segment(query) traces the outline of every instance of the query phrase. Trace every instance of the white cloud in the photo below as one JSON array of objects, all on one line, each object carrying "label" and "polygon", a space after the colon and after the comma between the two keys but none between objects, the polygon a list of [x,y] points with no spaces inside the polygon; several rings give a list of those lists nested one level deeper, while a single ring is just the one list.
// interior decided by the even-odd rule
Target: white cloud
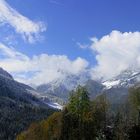
[{"label": "white cloud", "polygon": [[67,73],[77,75],[84,71],[87,67],[88,66],[88,62],[86,60],[79,57],[76,59],[72,61],[66,56],[64,55],[49,55],[47,54],[35,55],[31,58],[19,52],[18,52],[12,48],[10,48],[4,45],[5,44],[0,44],[0,47],[1,55],[5,56],[1,58],[0,59],[0,67],[2,67],[8,71],[15,74],[16,78],[21,81],[23,82],[35,84],[41,84],[50,82],[58,78],[62,78],[62,77],[66,76]]},{"label": "white cloud", "polygon": [[102,77],[105,79],[111,78],[114,76],[116,76],[121,72],[128,69],[135,69],[133,70],[140,68],[140,32],[127,32],[123,33],[118,31],[113,31],[108,35],[103,36],[101,39],[94,38],[92,39],[93,43],[92,42],[91,49],[98,54],[96,56],[97,64],[93,69],[93,77]]},{"label": "white cloud", "polygon": [[14,9],[4,0],[0,0],[0,22],[2,25],[7,24],[13,27],[17,33],[21,34],[24,40],[29,41],[27,42],[33,43],[40,38],[40,37],[39,33],[45,31],[46,29],[46,28],[43,22],[34,22],[26,17],[22,15]]}]

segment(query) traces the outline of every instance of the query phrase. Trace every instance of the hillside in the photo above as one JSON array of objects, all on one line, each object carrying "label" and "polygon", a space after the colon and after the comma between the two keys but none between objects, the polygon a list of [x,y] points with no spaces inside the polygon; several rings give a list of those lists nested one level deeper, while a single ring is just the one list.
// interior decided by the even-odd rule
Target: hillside
[{"label": "hillside", "polygon": [[24,84],[18,82],[14,80],[12,76],[7,72],[1,68],[0,71],[0,127],[0,139],[3,140],[13,140],[18,133],[25,129],[34,121],[42,120],[42,119],[46,118],[55,111],[57,110],[53,109],[39,99],[32,95],[30,93],[28,90],[33,90],[32,88]]}]

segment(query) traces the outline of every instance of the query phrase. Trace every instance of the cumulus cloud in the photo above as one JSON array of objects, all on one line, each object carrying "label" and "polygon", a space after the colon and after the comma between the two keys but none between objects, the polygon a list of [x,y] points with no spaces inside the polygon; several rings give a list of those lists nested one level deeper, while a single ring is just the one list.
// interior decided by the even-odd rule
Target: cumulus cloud
[{"label": "cumulus cloud", "polygon": [[4,45],[5,44],[0,44],[0,49],[2,58],[0,58],[0,67],[2,67],[8,71],[14,74],[15,74],[16,78],[20,81],[28,83],[37,84],[37,85],[50,82],[59,78],[63,78],[64,77],[68,74],[72,74],[77,75],[84,71],[87,67],[88,66],[88,62],[86,60],[79,57],[73,61],[68,58],[67,56],[63,55],[51,55],[45,54],[35,55],[31,58],[19,52],[18,52],[12,48],[10,48]]},{"label": "cumulus cloud", "polygon": [[96,55],[97,65],[93,68],[92,73],[94,78],[101,78],[108,79],[114,77],[112,76],[116,76],[121,73],[120,72],[130,69],[136,70],[140,68],[140,32],[125,32],[123,33],[119,31],[113,31],[108,35],[106,35],[99,39],[95,38],[92,38],[92,42],[93,42],[91,46],[92,51],[96,52]]},{"label": "cumulus cloud", "polygon": [[22,35],[23,39],[29,42],[29,43],[33,43],[40,38],[40,32],[42,32],[46,30],[46,28],[43,22],[34,22],[26,17],[22,15],[14,9],[4,0],[0,0],[0,23],[3,25],[7,24],[14,28],[16,32]]}]

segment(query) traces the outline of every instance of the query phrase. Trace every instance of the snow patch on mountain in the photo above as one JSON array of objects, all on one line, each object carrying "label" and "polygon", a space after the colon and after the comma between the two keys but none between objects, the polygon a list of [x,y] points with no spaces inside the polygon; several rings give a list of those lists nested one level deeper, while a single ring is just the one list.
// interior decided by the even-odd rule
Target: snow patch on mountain
[{"label": "snow patch on mountain", "polygon": [[57,109],[62,110],[63,108],[63,106],[57,103],[48,103],[46,104],[55,109]]},{"label": "snow patch on mountain", "polygon": [[118,85],[120,82],[120,80],[116,80],[114,81],[106,81],[102,83],[106,88],[107,89],[109,89],[113,87],[114,86]]},{"label": "snow patch on mountain", "polygon": [[128,70],[124,71],[117,76],[113,78],[103,82],[101,83],[107,88],[105,89],[109,89],[115,87],[126,87],[128,88],[133,86],[139,82],[140,82],[140,70]]},{"label": "snow patch on mountain", "polygon": [[59,92],[59,91],[64,92],[68,92],[74,89],[79,85],[84,86],[84,84],[90,79],[90,75],[89,77],[88,73],[84,72],[86,73],[79,74],[81,75],[76,75],[65,73],[65,76],[55,80],[49,83],[44,84],[37,87],[36,89],[40,92],[47,93],[51,93],[49,92],[56,94],[54,95],[58,94],[56,92],[60,93]]}]

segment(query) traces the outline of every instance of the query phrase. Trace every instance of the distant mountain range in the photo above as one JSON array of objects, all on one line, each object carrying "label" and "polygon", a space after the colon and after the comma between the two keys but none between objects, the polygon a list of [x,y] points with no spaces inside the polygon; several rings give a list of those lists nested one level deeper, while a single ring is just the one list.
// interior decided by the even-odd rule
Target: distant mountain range
[{"label": "distant mountain range", "polygon": [[106,81],[96,81],[91,79],[87,73],[83,73],[77,76],[69,74],[64,78],[58,79],[47,84],[40,85],[35,89],[29,86],[19,82],[15,81],[13,77],[6,71],[0,68],[0,127],[1,125],[0,134],[0,139],[14,139],[17,134],[28,127],[31,122],[40,120],[47,117],[51,114],[58,109],[62,109],[62,105],[67,103],[69,97],[70,91],[75,89],[79,85],[83,86],[87,89],[90,94],[91,99],[92,99],[100,95],[105,94],[108,99],[109,99],[111,103],[116,104],[123,103],[127,97],[129,89],[135,85],[139,86],[140,78],[140,71],[132,71],[128,70],[123,72],[119,75],[113,78]]},{"label": "distant mountain range", "polygon": [[97,96],[101,94],[106,94],[108,98],[111,102],[113,102],[118,103],[116,102],[121,102],[121,100],[125,99],[128,93],[128,89],[131,87],[132,87],[140,82],[140,72],[138,71],[126,70],[128,71],[124,71],[117,76],[105,81],[99,80],[101,81],[96,81],[91,79],[89,75],[85,73],[77,76],[68,74],[65,78],[56,80],[47,84],[45,84],[41,85],[36,88],[38,92],[40,92],[42,96],[47,97],[51,100],[57,102],[61,104],[65,104],[67,102],[69,95],[70,91],[74,89],[79,85],[81,85],[86,87],[90,94],[91,98],[95,98]]}]

